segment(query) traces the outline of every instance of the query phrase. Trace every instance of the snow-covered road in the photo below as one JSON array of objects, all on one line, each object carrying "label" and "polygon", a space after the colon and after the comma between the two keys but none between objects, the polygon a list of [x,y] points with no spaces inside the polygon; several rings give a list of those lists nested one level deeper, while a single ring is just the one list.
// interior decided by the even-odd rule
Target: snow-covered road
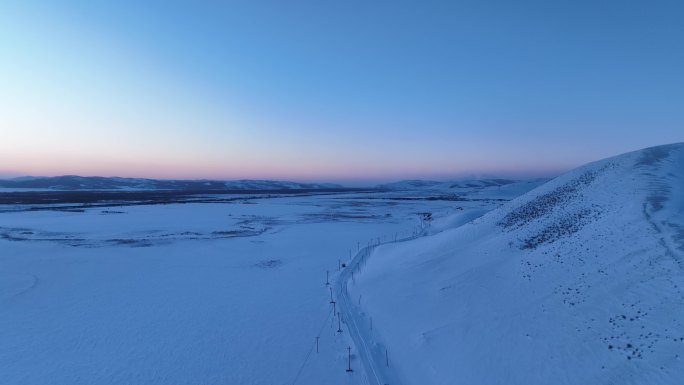
[{"label": "snow-covered road", "polygon": [[357,272],[363,260],[369,256],[371,250],[376,246],[367,246],[358,252],[347,267],[343,269],[338,279],[335,283],[336,299],[345,324],[348,332],[355,345],[355,352],[359,357],[364,366],[368,381],[371,385],[395,384],[399,384],[394,375],[387,365],[378,363],[379,354],[383,347],[372,339],[372,332],[370,329],[370,321],[367,319],[353,307],[352,302],[348,295],[347,286],[352,279],[352,275]]},{"label": "snow-covered road", "polygon": [[377,334],[373,333],[371,319],[355,305],[349,294],[347,286],[354,283],[354,274],[359,274],[362,270],[364,264],[370,257],[375,248],[383,244],[404,242],[412,240],[424,235],[424,232],[399,239],[395,238],[389,241],[373,243],[360,249],[345,268],[341,270],[340,274],[334,283],[337,303],[350,337],[354,343],[355,350],[364,366],[367,377],[368,383],[372,385],[397,385],[402,383],[398,374],[390,365],[388,349],[380,340]]}]

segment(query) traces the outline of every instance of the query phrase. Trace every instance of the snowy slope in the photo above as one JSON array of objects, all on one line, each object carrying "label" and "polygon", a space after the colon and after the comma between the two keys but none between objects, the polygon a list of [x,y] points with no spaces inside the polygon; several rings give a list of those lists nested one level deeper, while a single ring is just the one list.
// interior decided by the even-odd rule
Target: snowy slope
[{"label": "snowy slope", "polygon": [[387,347],[397,375],[404,384],[683,384],[684,372],[684,143],[651,148],[592,163],[563,175],[468,224],[410,242],[379,246],[349,286],[350,298],[362,298],[356,312],[375,325],[370,333],[377,343]]}]

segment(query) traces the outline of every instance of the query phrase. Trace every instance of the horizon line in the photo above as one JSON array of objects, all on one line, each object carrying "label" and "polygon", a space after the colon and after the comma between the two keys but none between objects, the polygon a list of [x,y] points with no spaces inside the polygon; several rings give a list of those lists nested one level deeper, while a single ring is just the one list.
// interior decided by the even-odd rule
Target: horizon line
[{"label": "horizon line", "polygon": [[0,172],[0,180],[15,180],[25,178],[41,179],[70,177],[83,178],[126,179],[135,179],[165,181],[218,181],[223,182],[256,181],[286,182],[299,183],[326,183],[337,184],[350,183],[357,184],[361,183],[382,184],[415,181],[443,183],[457,181],[499,179],[519,181],[541,179],[549,179],[559,176],[569,170],[554,172],[543,172],[497,173],[477,173],[447,176],[409,175],[405,177],[360,177],[356,178],[350,177],[337,178],[333,177],[310,178],[302,178],[242,177],[233,178],[229,177],[161,177],[139,176],[127,176],[100,174],[70,174],[36,175]]}]

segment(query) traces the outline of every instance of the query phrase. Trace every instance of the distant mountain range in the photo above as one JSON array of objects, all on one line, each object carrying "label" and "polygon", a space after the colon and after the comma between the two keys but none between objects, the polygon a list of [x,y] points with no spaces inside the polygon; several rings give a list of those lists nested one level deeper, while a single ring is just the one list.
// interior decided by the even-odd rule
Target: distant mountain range
[{"label": "distant mountain range", "polygon": [[[305,190],[342,189],[342,185],[331,183],[304,183],[285,181],[263,180],[238,180],[232,181],[210,180],[169,180],[138,178],[104,177],[86,177],[71,175],[51,177],[35,177],[29,176],[6,179],[0,179],[0,188],[8,190],[46,190],[69,191],[92,190],[128,190],[132,191],[147,190],[201,191],[213,190],[217,191],[234,190]],[[401,191],[423,190],[440,191],[475,190],[497,188],[505,186],[511,187],[524,182],[517,180],[489,178],[485,179],[467,179],[451,181],[407,180],[377,185],[373,188],[382,190]],[[533,180],[540,184],[548,179]]]},{"label": "distant mountain range", "polygon": [[69,191],[78,190],[203,190],[256,190],[335,189],[342,188],[341,185],[329,183],[302,183],[283,181],[259,180],[243,180],[229,181],[207,180],[166,180],[135,178],[103,177],[86,177],[67,175],[69,176],[45,177],[22,177],[4,180],[0,180],[0,188],[13,189],[44,189]]},{"label": "distant mountain range", "polygon": [[[481,179],[468,179],[449,181],[406,180],[379,185],[378,188],[389,190],[441,190],[468,189],[480,189],[505,186],[519,183],[523,181],[517,180],[494,178],[485,178]],[[544,182],[549,179],[535,179],[534,182]]]}]

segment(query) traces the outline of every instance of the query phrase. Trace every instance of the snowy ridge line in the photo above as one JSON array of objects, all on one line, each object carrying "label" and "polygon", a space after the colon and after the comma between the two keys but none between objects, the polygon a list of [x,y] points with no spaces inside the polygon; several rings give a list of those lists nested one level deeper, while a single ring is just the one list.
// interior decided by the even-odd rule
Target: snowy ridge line
[{"label": "snowy ridge line", "polygon": [[[310,358],[311,354],[313,350],[313,345],[311,345],[302,364],[299,369],[294,379],[291,384],[295,385],[299,379],[304,369]],[[331,318],[332,308],[330,308],[328,314],[324,320],[322,325],[316,337],[320,337],[328,322]]]},{"label": "snowy ridge line", "polygon": [[[348,296],[347,285],[354,271],[360,272],[360,265],[366,261],[370,256],[372,250],[381,245],[410,241],[426,235],[424,228],[423,230],[408,237],[391,240],[384,242],[371,243],[357,252],[351,260],[348,266],[343,269],[334,283],[340,309],[345,316],[343,321],[347,329],[359,355],[360,360],[363,364],[368,382],[374,385],[399,385],[401,383],[396,373],[379,365],[376,360],[378,354],[382,355],[382,349],[379,341],[373,339],[370,334],[372,332],[359,328],[359,322],[362,318],[361,314],[355,313]],[[369,342],[375,345],[375,351],[367,345]]]}]

